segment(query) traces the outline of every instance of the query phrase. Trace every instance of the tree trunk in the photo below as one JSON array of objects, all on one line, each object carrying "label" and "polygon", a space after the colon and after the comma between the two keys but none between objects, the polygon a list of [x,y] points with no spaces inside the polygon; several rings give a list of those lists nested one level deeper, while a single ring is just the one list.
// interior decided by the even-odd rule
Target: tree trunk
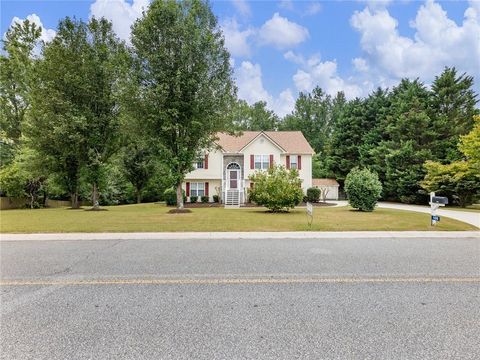
[{"label": "tree trunk", "polygon": [[93,182],[92,193],[92,208],[96,210],[99,209],[99,200],[98,187],[96,181],[94,184]]},{"label": "tree trunk", "polygon": [[140,204],[141,202],[141,190],[137,188],[136,191],[136,200],[137,204]]},{"label": "tree trunk", "polygon": [[74,192],[70,194],[71,200],[71,208],[74,209],[78,209],[80,208],[80,204],[78,200],[78,194],[76,190],[75,192]]},{"label": "tree trunk", "polygon": [[184,207],[183,198],[182,183],[180,180],[177,184],[177,209],[183,209]]},{"label": "tree trunk", "polygon": [[43,198],[42,207],[44,208],[48,207],[48,192],[44,190],[43,191]]}]

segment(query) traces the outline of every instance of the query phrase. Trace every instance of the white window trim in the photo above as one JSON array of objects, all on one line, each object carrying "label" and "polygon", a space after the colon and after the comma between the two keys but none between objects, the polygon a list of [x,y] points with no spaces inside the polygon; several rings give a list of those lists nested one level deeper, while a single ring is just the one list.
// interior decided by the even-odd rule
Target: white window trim
[{"label": "white window trim", "polygon": [[[269,155],[265,155],[261,154],[263,155],[254,155],[254,169],[257,170],[265,170],[269,168],[270,164],[270,157]],[[260,164],[260,167],[257,167],[257,164]],[[259,160],[261,161],[257,161],[257,158],[261,159]]]},{"label": "white window trim", "polygon": [[[195,162],[194,163],[194,168],[197,169],[205,169],[205,159],[203,158],[204,159],[199,159]],[[199,165],[197,164],[202,163],[202,166],[200,167],[197,166]]]},{"label": "white window trim", "polygon": [[[190,185],[190,197],[194,196],[198,197],[205,196],[205,183],[203,182],[191,182]],[[200,191],[201,193],[201,194],[199,193]]]}]

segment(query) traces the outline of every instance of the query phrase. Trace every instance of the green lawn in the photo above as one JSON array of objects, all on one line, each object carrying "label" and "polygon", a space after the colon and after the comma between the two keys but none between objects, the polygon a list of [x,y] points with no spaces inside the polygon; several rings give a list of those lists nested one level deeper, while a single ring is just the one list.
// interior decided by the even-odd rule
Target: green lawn
[{"label": "green lawn", "polygon": [[[309,231],[305,209],[295,209],[289,213],[273,214],[258,208],[235,209],[213,208],[195,208],[188,214],[167,214],[169,208],[158,204],[142,204],[104,207],[109,210],[96,212],[80,210],[72,210],[64,208],[31,210],[3,210],[0,215],[0,228],[2,233],[84,232],[160,232],[203,231]],[[377,209],[373,212],[367,213],[352,210],[348,207],[326,208],[314,208],[314,218],[311,230],[322,231],[386,230],[476,230],[473,226],[451,219],[443,217],[438,226],[431,228],[428,214],[388,209]]]}]

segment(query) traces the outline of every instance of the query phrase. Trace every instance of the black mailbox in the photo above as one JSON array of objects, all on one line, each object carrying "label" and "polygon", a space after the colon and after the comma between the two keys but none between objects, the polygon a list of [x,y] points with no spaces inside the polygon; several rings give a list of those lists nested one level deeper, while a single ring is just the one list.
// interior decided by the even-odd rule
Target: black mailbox
[{"label": "black mailbox", "polygon": [[433,196],[432,199],[432,203],[439,204],[448,204],[448,199],[447,197]]}]

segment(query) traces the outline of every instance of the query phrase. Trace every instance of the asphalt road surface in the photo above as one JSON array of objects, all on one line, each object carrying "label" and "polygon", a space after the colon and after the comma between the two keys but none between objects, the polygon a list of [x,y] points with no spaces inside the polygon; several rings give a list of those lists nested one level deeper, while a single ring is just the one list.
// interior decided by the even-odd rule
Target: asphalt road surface
[{"label": "asphalt road surface", "polygon": [[0,359],[7,359],[355,359],[480,359],[480,242],[478,238],[416,239],[409,238],[333,239],[183,240],[6,241],[0,242],[1,298]]}]

